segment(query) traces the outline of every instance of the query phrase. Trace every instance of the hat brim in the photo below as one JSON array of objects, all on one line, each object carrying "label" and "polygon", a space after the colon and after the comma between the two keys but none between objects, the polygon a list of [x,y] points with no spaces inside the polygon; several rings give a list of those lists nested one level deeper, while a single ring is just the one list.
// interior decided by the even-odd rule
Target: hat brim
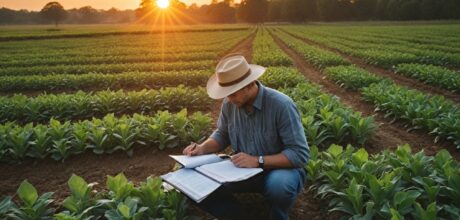
[{"label": "hat brim", "polygon": [[233,85],[224,87],[219,85],[216,74],[215,74],[208,80],[207,85],[207,92],[210,98],[215,99],[221,99],[226,97],[234,93],[250,83],[255,80],[262,76],[266,69],[266,68],[263,67],[258,65],[250,64],[249,65],[251,72],[249,76],[248,76],[243,80]]}]

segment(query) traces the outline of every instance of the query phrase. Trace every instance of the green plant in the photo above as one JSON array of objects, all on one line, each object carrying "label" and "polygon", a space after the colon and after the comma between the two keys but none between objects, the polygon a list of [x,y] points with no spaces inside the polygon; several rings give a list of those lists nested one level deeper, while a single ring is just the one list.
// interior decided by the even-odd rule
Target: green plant
[{"label": "green plant", "polygon": [[54,201],[50,197],[54,194],[51,192],[45,193],[39,197],[36,189],[26,180],[22,182],[17,191],[17,195],[21,200],[23,204],[19,207],[14,207],[11,209],[12,213],[8,215],[11,219],[26,220],[31,220],[40,219],[44,220],[48,219],[52,219],[52,213],[55,211],[48,206]]}]

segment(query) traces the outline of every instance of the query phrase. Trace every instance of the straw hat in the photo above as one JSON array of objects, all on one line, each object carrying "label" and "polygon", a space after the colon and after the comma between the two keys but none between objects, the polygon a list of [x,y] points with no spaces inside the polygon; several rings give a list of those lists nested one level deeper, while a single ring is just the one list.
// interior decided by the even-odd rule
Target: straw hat
[{"label": "straw hat", "polygon": [[209,96],[213,99],[221,99],[226,97],[234,93],[255,80],[257,80],[264,73],[266,69],[261,66],[252,64],[248,64],[244,56],[240,55],[231,54],[231,55],[224,57],[217,65],[215,73],[207,82],[207,92]]}]

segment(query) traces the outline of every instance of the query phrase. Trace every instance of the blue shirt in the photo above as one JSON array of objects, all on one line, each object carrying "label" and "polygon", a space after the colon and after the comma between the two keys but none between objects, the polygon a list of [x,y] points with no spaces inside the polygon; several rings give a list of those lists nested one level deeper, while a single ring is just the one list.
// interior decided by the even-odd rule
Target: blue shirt
[{"label": "blue shirt", "polygon": [[304,132],[299,113],[295,104],[291,98],[276,90],[264,86],[257,80],[257,84],[259,88],[257,96],[253,104],[253,111],[248,113],[244,108],[240,108],[230,102],[225,98],[223,102],[216,129],[210,137],[218,142],[222,150],[231,145],[234,151],[240,152],[244,152],[253,156],[273,155],[274,154],[283,153],[295,168],[305,167],[309,157],[309,149]]}]

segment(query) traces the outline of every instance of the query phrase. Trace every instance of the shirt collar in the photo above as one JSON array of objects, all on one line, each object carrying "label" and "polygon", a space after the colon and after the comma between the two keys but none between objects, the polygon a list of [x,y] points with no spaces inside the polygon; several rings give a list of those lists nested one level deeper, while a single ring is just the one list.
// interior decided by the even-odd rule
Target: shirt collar
[{"label": "shirt collar", "polygon": [[258,108],[256,109],[260,110],[262,109],[263,95],[264,97],[265,88],[259,81],[256,81],[256,83],[258,86],[258,93],[256,98],[253,104],[253,107]]}]

